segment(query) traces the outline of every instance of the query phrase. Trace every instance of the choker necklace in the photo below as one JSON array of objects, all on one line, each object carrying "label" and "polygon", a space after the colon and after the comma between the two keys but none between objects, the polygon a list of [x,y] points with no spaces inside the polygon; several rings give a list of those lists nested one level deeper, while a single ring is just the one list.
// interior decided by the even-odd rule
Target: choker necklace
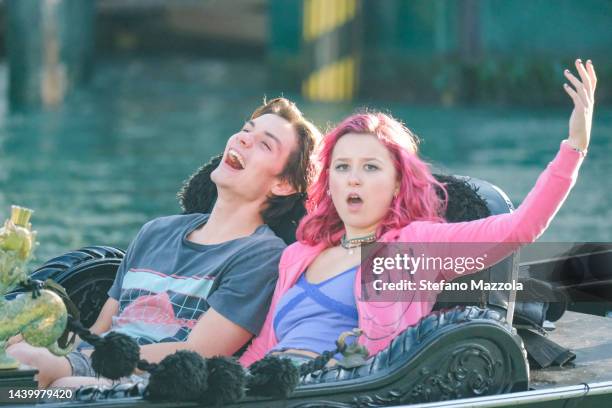
[{"label": "choker necklace", "polygon": [[376,234],[375,232],[365,236],[349,239],[346,238],[346,234],[343,235],[340,243],[343,248],[348,250],[349,255],[352,255],[354,252],[354,248],[361,247],[362,244],[366,243],[370,243],[376,241]]}]

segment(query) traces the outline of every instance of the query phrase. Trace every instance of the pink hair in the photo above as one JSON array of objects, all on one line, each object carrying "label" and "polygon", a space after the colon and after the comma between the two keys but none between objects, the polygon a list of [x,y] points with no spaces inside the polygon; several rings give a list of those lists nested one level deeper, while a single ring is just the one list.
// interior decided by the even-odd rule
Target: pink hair
[{"label": "pink hair", "polygon": [[[447,197],[446,188],[432,176],[428,165],[417,156],[417,137],[400,122],[388,115],[378,112],[365,112],[348,117],[324,137],[319,148],[318,162],[320,175],[308,190],[309,199],[307,204],[308,212],[301,222],[296,232],[297,240],[310,245],[315,245],[324,241],[328,246],[338,245],[344,232],[344,226],[327,192],[329,188],[329,171],[333,149],[340,138],[344,135],[350,133],[373,135],[390,151],[396,171],[399,177],[400,187],[398,195],[393,201],[386,216],[380,224],[377,231],[378,238],[389,230],[403,227],[414,221],[428,221],[443,222],[442,214],[446,207]],[[436,193],[439,188],[445,198],[441,199]]]}]

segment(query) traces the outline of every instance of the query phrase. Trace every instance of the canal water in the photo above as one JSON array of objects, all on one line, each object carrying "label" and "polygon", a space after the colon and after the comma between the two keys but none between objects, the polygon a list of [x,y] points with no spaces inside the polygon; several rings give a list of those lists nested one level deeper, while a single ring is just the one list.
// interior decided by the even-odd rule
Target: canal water
[{"label": "canal water", "polygon": [[[183,180],[211,156],[221,151],[227,138],[236,131],[265,95],[275,97],[279,92],[267,86],[270,82],[263,64],[180,58],[116,60],[99,63],[91,84],[60,109],[39,113],[11,113],[4,97],[0,101],[0,218],[5,219],[13,202],[36,210],[32,221],[39,234],[36,264],[69,250],[92,244],[112,245],[125,248],[143,223],[155,217],[180,212],[176,194]],[[560,140],[566,137],[570,107],[538,110],[515,108],[409,106],[376,101],[347,104],[315,104],[303,102],[297,95],[284,94],[297,101],[304,112],[322,127],[329,126],[362,105],[390,111],[421,136],[423,155],[440,170],[487,179],[504,189],[516,204],[523,199],[548,161],[553,158]],[[600,107],[597,111],[590,152],[574,190],[541,241],[612,241],[612,109]],[[6,64],[0,64],[0,93],[6,95]]]}]

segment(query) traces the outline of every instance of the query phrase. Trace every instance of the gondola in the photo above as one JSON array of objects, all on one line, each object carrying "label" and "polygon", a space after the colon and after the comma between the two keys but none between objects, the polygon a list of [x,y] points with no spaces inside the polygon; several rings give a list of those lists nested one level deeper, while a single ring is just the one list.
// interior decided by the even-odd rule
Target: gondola
[{"label": "gondola", "polygon": [[[556,271],[554,286],[562,295],[557,302],[516,302],[516,291],[480,291],[477,302],[459,302],[444,291],[439,296],[434,311],[398,336],[388,348],[369,358],[364,365],[354,368],[328,367],[303,376],[294,392],[287,398],[247,397],[228,406],[255,407],[379,407],[383,406],[440,407],[562,406],[599,407],[612,406],[612,319],[594,315],[612,310],[612,278],[609,274],[612,257],[612,247],[599,245],[598,252],[579,251],[556,259],[521,264],[518,251],[492,267],[461,279],[481,279],[491,282],[507,282],[521,278],[532,278],[539,269]],[[62,285],[80,312],[84,325],[93,325],[125,252],[111,246],[91,246],[53,258],[32,273],[32,278],[41,280],[52,279]],[[502,190],[483,180],[457,176],[435,176],[448,184],[449,199],[446,217],[449,222],[465,221],[513,211],[512,202]],[[201,406],[202,404],[146,400],[143,385],[123,384],[113,387],[83,387],[75,392],[71,400],[46,400],[44,406],[72,408],[81,407]],[[575,362],[565,361],[555,367],[534,371],[532,358],[527,355],[525,332],[538,335],[551,325],[550,320],[556,320],[557,329],[547,337],[573,348],[577,356]],[[184,212],[205,212],[214,201],[214,191],[208,183],[202,184],[207,175],[200,171],[184,187],[181,195]],[[0,371],[0,389],[34,386],[34,371],[23,369],[18,372]],[[293,230],[289,227],[277,233],[287,241],[291,241]],[[593,350],[580,350],[586,332],[592,335],[586,340]],[[189,198],[204,193],[209,194],[205,200]],[[592,265],[608,270],[597,273]],[[585,309],[585,299],[592,305]],[[592,313],[585,316],[575,311]]]}]

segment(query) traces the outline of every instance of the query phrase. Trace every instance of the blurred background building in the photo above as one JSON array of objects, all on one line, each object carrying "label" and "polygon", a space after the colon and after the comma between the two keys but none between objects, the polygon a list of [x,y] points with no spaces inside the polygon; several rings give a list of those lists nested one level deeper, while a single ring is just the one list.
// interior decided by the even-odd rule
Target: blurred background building
[{"label": "blurred background building", "polygon": [[42,245],[38,256],[45,258],[86,244],[110,244],[124,247],[148,218],[180,212],[174,196],[184,178],[224,147],[225,141],[265,97],[290,96],[323,129],[363,106],[389,111],[422,136],[421,152],[440,171],[470,175],[497,183],[519,204],[566,134],[571,102],[562,89],[564,68],[572,68],[576,57],[593,59],[599,75],[593,144],[576,189],[543,239],[562,241],[612,239],[612,190],[609,186],[612,122],[612,86],[612,2],[605,0],[199,0],[0,0],[0,157],[0,214],[13,202],[33,207]]},{"label": "blurred background building", "polygon": [[[55,32],[58,38],[58,54],[70,65],[83,58],[83,73],[73,74],[77,79],[86,76],[95,66],[95,57],[113,55],[159,55],[168,54],[253,60],[267,63],[273,85],[284,91],[301,91],[310,99],[337,100],[358,97],[447,104],[484,102],[533,104],[558,103],[565,100],[559,89],[557,77],[576,55],[587,55],[595,61],[602,77],[612,72],[612,3],[608,0],[560,1],[451,0],[122,0],[6,0],[0,3],[0,28],[9,52],[14,49],[14,60],[35,46],[28,37],[48,38]],[[308,77],[331,69],[349,57],[353,66],[337,78],[331,76],[321,92],[308,92]],[[351,76],[349,89],[336,95],[328,95],[347,75]],[[610,88],[604,85],[597,91],[601,102],[610,102]],[[48,28],[53,20],[57,28]]]}]

